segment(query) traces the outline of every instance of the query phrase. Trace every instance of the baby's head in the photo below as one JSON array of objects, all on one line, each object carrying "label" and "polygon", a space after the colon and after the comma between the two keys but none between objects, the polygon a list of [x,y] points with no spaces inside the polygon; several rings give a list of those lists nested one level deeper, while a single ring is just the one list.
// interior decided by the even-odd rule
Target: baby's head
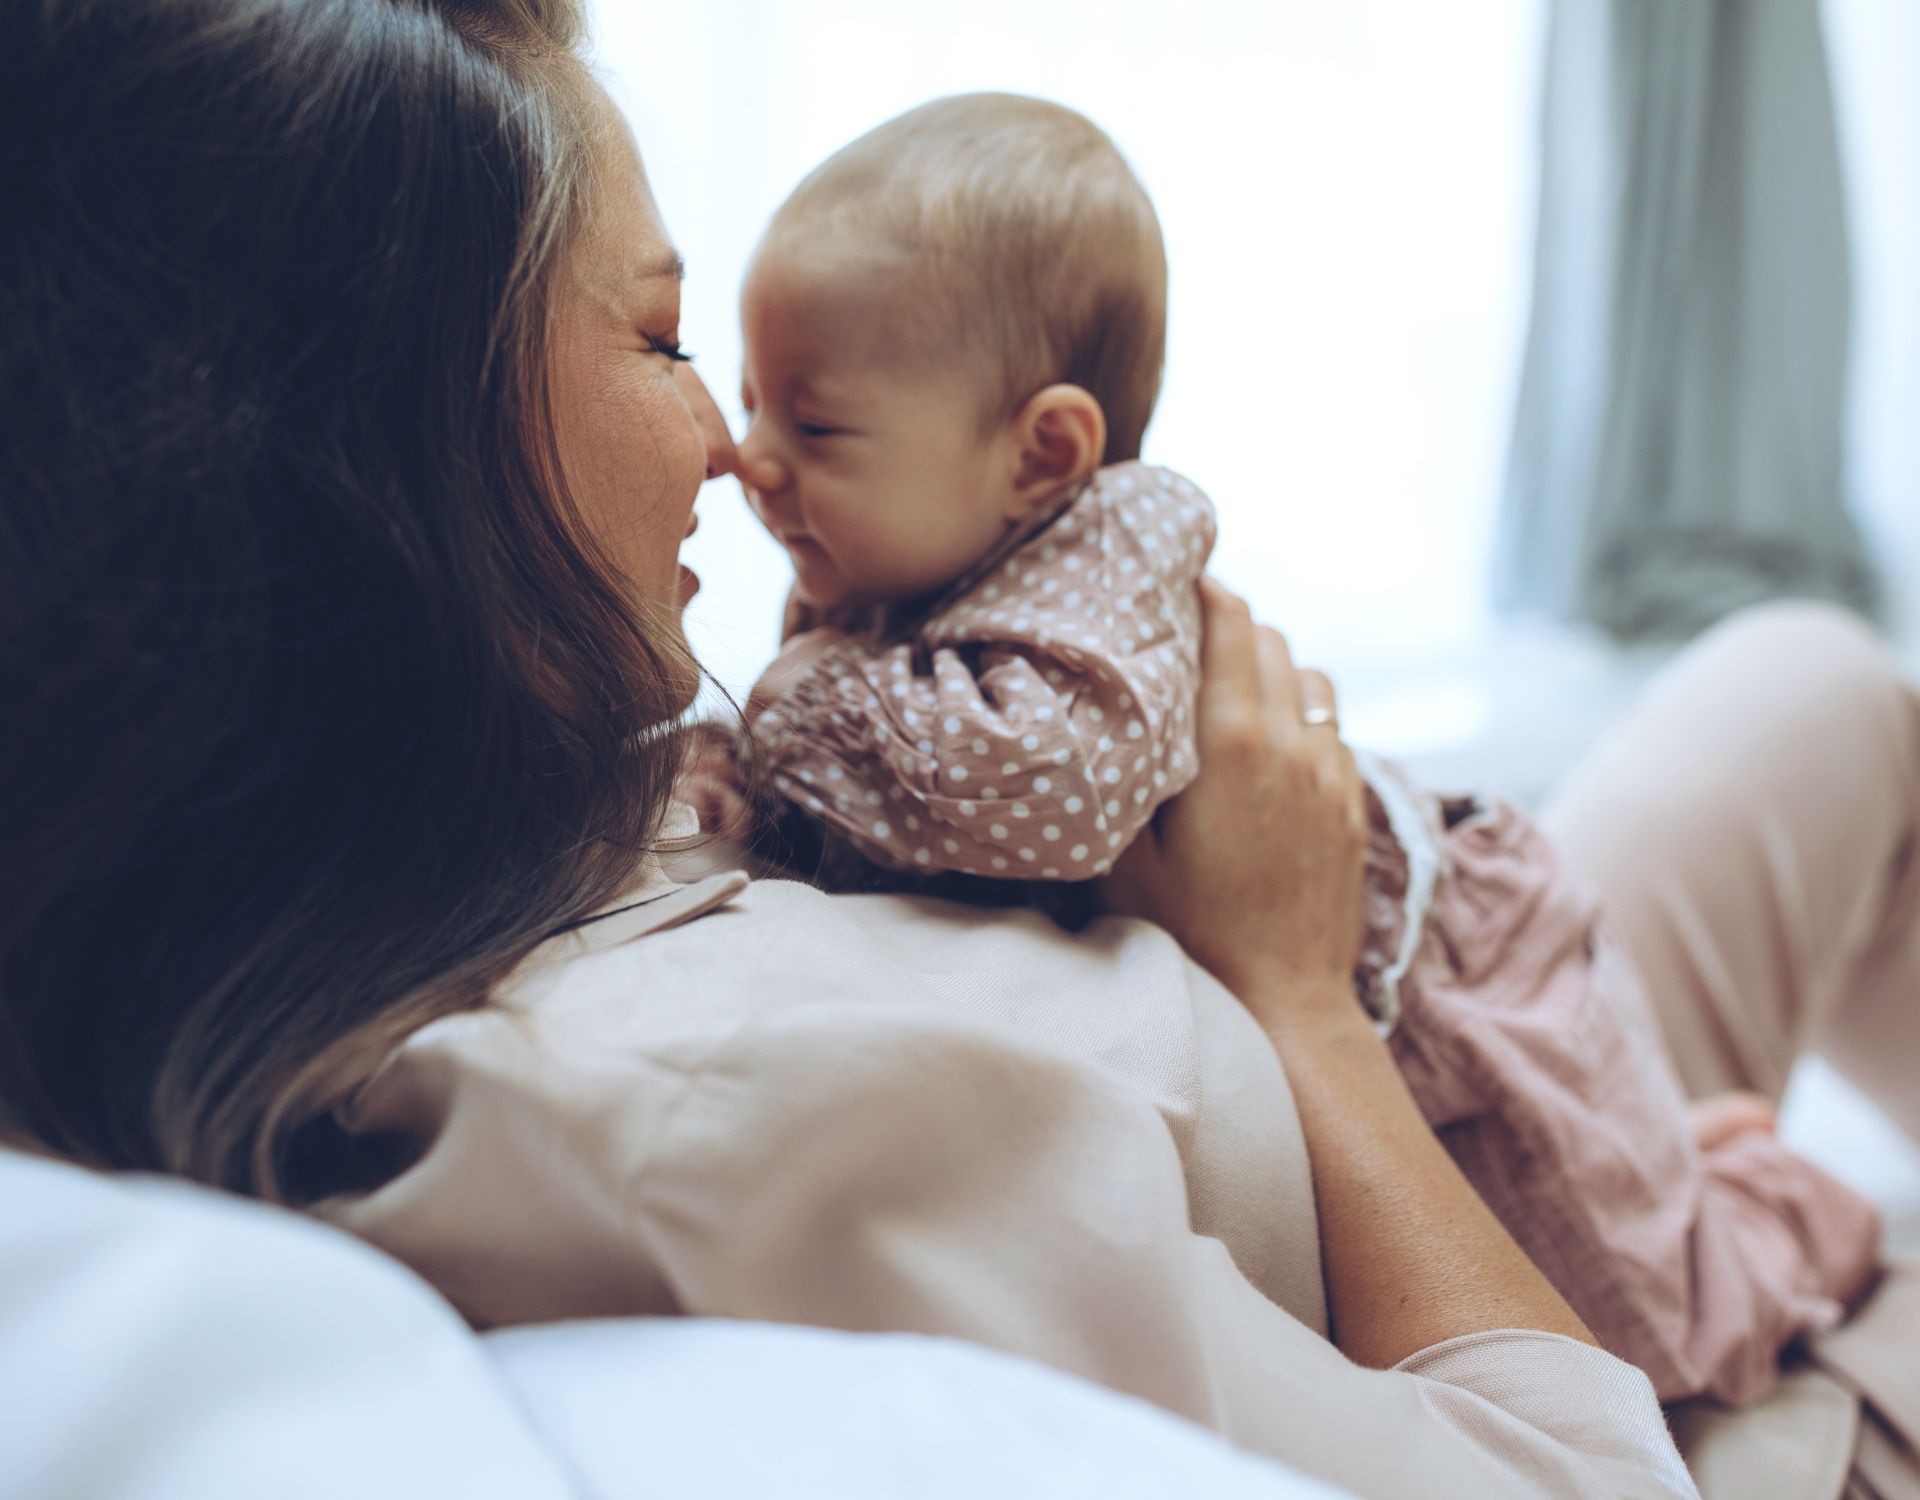
[{"label": "baby's head", "polygon": [[776,214],[750,268],[743,293],[744,394],[752,425],[741,447],[744,478],[756,513],[793,555],[801,597],[812,604],[889,603],[920,597],[950,582],[1101,464],[1136,458],[1157,395],[1164,348],[1166,268],[1159,226],[1147,196],[1108,137],[1078,114],[1040,100],[988,93],[932,102],[886,123],[840,151],[807,178]]}]

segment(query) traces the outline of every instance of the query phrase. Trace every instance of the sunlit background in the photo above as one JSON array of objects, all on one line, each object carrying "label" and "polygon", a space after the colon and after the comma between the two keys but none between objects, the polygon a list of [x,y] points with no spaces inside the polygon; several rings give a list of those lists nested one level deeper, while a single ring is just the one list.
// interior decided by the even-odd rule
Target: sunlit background
[{"label": "sunlit background", "polygon": [[[1547,0],[1482,0],[1442,7],[1397,0],[991,0],[959,6],[911,0],[707,0],[699,5],[599,0],[595,25],[600,65],[634,122],[663,214],[690,264],[683,334],[722,405],[739,420],[736,288],[761,228],[786,193],[819,160],[872,125],[933,96],[989,88],[1043,94],[1086,112],[1114,136],[1155,199],[1165,227],[1171,264],[1170,358],[1146,458],[1185,471],[1214,496],[1223,522],[1215,570],[1340,682],[1351,735],[1443,775],[1538,792],[1664,651],[1619,648],[1581,624],[1495,617],[1488,582],[1531,294]],[[1848,498],[1888,581],[1891,628],[1905,633],[1907,584],[1920,574],[1920,10],[1901,0],[1829,0],[1824,13],[1847,190],[1855,300]],[[706,582],[689,620],[693,644],[719,681],[738,694],[772,656],[787,567],[730,482],[711,487],[688,558]]]},{"label": "sunlit background", "polygon": [[[798,5],[759,0],[677,7],[602,0],[599,49],[635,122],[659,200],[690,265],[684,333],[713,389],[737,416],[740,354],[734,298],[747,258],[768,215],[807,169],[862,131],[929,97],[990,87],[1046,95],[1083,111],[1112,133],[1155,200],[1169,243],[1171,312],[1165,391],[1144,456],[1185,471],[1216,498],[1224,526],[1215,570],[1293,635],[1302,654],[1348,672],[1443,660],[1465,651],[1487,631],[1485,567],[1526,294],[1538,0],[1482,0],[1465,24],[1442,9],[1383,0],[1336,4],[990,3],[954,7],[862,1]],[[707,584],[690,626],[698,650],[724,683],[743,687],[770,656],[787,565],[730,487],[715,487],[689,557]]]}]

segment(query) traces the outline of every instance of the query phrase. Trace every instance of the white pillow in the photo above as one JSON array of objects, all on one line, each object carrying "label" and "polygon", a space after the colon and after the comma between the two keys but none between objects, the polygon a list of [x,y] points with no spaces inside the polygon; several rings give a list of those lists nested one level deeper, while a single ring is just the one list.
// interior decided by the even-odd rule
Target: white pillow
[{"label": "white pillow", "polygon": [[1149,1405],[1012,1357],[951,1340],[691,1319],[633,1320],[546,1325],[490,1334],[484,1340],[524,1399],[533,1420],[570,1459],[593,1500],[654,1496],[682,1500],[761,1496],[793,1500],[977,1500],[981,1497],[1043,1496],[1050,1500],[1162,1500],[1168,1496],[1205,1496],[1212,1500],[1334,1500],[1345,1493],[1234,1449],[1211,1434]]},{"label": "white pillow", "polygon": [[1251,1457],[1155,1409],[1019,1360],[947,1341],[696,1320],[612,1320],[523,1329],[478,1339],[426,1283],[356,1239],[289,1213],[164,1179],[104,1176],[0,1149],[0,1493],[7,1500],[257,1500],[433,1500],[558,1500],[733,1500],[748,1495],[849,1500],[1035,1495],[1057,1500],[1203,1494],[1223,1500],[1325,1500],[1335,1492]]},{"label": "white pillow", "polygon": [[325,1226],[239,1199],[153,1178],[110,1178],[0,1150],[0,1491],[10,1500],[125,1497],[140,1500],[304,1500],[419,1500],[449,1494],[472,1500],[553,1500],[576,1493],[558,1463],[531,1432],[467,1326],[425,1284],[387,1257]]}]

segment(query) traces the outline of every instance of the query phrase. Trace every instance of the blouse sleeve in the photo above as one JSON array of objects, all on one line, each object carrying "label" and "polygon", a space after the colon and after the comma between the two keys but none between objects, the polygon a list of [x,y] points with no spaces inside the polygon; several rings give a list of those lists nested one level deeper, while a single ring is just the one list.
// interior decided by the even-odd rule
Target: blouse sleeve
[{"label": "blouse sleeve", "polygon": [[1147,1400],[1360,1494],[1388,1497],[1693,1496],[1646,1377],[1600,1350],[1546,1333],[1509,1330],[1450,1341],[1387,1371],[1360,1368],[1253,1288],[1218,1241],[1191,1232],[1181,1160],[1163,1119],[1145,1097],[1090,1065],[1032,1048],[1014,1036],[915,1009],[852,1033],[826,1009],[789,1012],[738,1035],[675,1104],[675,1148],[630,1181],[631,1233],[658,1256],[682,1306],[704,1314],[957,1336],[1024,1356]]},{"label": "blouse sleeve", "polygon": [[1102,471],[1070,508],[933,617],[914,637],[882,650],[852,638],[833,647],[768,705],[755,726],[777,789],[879,862],[903,869],[1012,879],[1081,880],[1104,874],[1157,808],[1195,775],[1193,712],[1199,673],[1198,582],[1215,536],[1211,507],[1195,486],[1166,471],[1130,464]]}]

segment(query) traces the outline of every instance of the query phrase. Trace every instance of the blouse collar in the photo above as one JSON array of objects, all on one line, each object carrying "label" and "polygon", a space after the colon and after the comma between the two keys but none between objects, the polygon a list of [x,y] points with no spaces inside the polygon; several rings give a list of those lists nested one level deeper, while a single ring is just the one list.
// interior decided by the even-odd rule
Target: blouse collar
[{"label": "blouse collar", "polygon": [[744,870],[729,870],[684,884],[669,877],[661,858],[694,848],[704,841],[695,811],[688,805],[677,801],[670,806],[652,850],[644,858],[629,889],[581,921],[547,939],[528,956],[515,977],[536,966],[542,968],[621,945],[701,917],[737,898],[751,882]]}]

